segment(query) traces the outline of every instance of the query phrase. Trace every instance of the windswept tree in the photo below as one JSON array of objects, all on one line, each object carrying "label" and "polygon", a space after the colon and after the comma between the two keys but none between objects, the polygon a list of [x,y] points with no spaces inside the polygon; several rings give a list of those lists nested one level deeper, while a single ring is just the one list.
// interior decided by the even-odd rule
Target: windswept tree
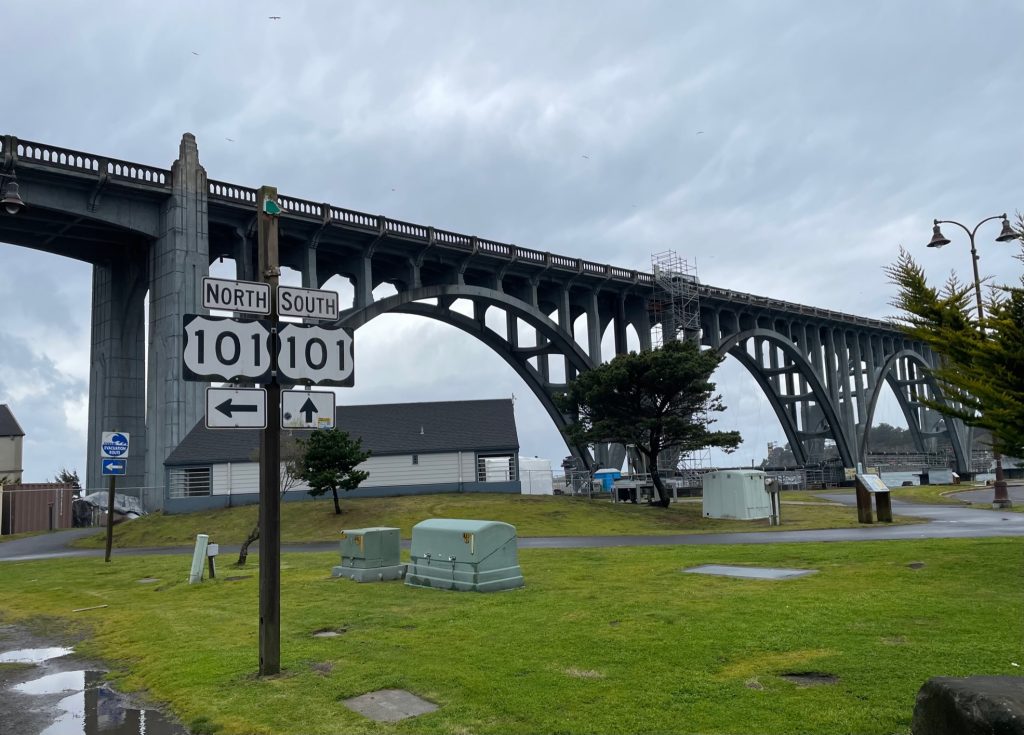
[{"label": "windswept tree", "polygon": [[[298,484],[298,461],[301,451],[301,447],[297,439],[290,437],[281,439],[280,450],[281,460],[279,482],[280,494],[281,498]],[[257,518],[257,522],[252,528],[240,548],[237,566],[244,566],[247,560],[249,546],[260,538],[260,525]],[[259,462],[260,458],[260,450],[256,449],[251,456],[252,461]]]},{"label": "windswept tree", "polygon": [[892,304],[901,310],[900,326],[907,335],[931,347],[942,358],[939,367],[931,371],[946,402],[924,401],[926,405],[962,419],[968,424],[990,430],[993,450],[1011,456],[1024,456],[1024,276],[1019,286],[1000,286],[991,290],[984,319],[979,320],[973,305],[973,285],[962,284],[953,274],[940,289],[929,285],[922,267],[901,247],[898,261],[887,268],[888,277],[900,290]]},{"label": "windswept tree", "polygon": [[362,450],[360,438],[353,439],[346,432],[336,429],[313,431],[308,440],[300,441],[301,449],[297,467],[297,476],[309,486],[309,494],[315,496],[323,495],[328,491],[332,492],[336,514],[342,513],[339,501],[338,490],[346,491],[354,489],[370,475],[366,472],[355,468],[370,457],[370,452]]},{"label": "windswept tree", "polygon": [[666,449],[685,454],[708,446],[734,450],[742,440],[737,431],[711,431],[708,426],[715,421],[709,415],[726,410],[709,379],[723,358],[713,351],[701,349],[691,341],[672,341],[655,350],[619,355],[609,362],[581,374],[569,384],[567,392],[558,399],[562,411],[578,416],[578,420],[565,429],[566,436],[578,445],[606,442],[632,444],[646,458],[661,506],[668,507],[669,495],[658,470],[658,457]]},{"label": "windswept tree", "polygon": [[62,466],[52,482],[69,485],[76,490],[81,488],[79,476],[76,469],[72,469],[70,470]]}]

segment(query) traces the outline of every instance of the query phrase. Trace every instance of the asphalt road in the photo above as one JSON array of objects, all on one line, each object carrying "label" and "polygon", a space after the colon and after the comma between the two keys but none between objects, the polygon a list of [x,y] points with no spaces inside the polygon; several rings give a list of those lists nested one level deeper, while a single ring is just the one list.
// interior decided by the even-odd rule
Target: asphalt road
[{"label": "asphalt road", "polygon": [[[520,537],[518,543],[519,548],[585,548],[630,546],[763,544],[772,543],[898,540],[936,538],[970,538],[1004,536],[1024,536],[1024,514],[991,510],[975,510],[953,505],[919,505],[893,501],[893,513],[930,519],[928,523],[902,526],[875,524],[843,529],[666,535],[542,537]],[[71,529],[0,543],[0,561],[25,561],[41,559],[103,556],[103,550],[72,549],[67,546],[72,540],[97,532],[97,529]],[[149,549],[113,549],[114,556],[189,554],[193,551],[188,547]],[[282,545],[282,553],[337,551],[337,541]],[[851,505],[855,503],[852,493],[818,493],[821,497]],[[221,545],[222,558],[229,558],[239,550],[237,546]],[[255,544],[250,553],[259,553]]]}]

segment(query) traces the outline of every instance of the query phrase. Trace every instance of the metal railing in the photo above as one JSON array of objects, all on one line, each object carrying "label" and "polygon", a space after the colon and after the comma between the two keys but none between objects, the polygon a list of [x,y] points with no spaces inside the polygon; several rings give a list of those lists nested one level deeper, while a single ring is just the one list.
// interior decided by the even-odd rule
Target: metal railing
[{"label": "metal railing", "polygon": [[[543,268],[592,276],[614,281],[650,286],[655,282],[652,274],[536,250],[402,221],[284,195],[279,195],[279,201],[286,215],[343,225],[398,238],[432,243],[445,248],[482,253],[490,257],[517,261]],[[0,138],[0,153],[17,161],[94,175],[105,174],[111,178],[170,190],[171,182],[169,170],[16,138],[9,135]],[[816,317],[899,333],[898,328],[890,322],[700,284],[700,296]],[[214,180],[208,180],[208,198],[224,203],[252,207],[256,205],[257,189]]]}]

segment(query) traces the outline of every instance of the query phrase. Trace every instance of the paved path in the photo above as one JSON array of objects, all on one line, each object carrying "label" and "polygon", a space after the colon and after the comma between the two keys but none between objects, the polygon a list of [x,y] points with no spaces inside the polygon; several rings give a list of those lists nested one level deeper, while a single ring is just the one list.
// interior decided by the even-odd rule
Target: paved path
[{"label": "paved path", "polygon": [[[970,502],[991,503],[994,493],[992,486],[980,489],[963,491],[951,494],[951,497]],[[1024,505],[1024,484],[1009,484],[1007,489],[1008,495],[1013,503]]]},{"label": "paved path", "polygon": [[[551,537],[520,537],[519,548],[581,548],[637,546],[741,544],[891,540],[938,538],[970,538],[1004,536],[1024,536],[1024,514],[1020,513],[970,509],[954,505],[921,505],[892,501],[893,513],[927,518],[930,523],[899,526],[876,524],[840,529],[701,534]],[[95,533],[96,529],[71,529],[0,543],[0,561],[25,561],[41,559],[103,556],[103,550],[71,549],[66,545],[76,538]],[[142,555],[191,554],[191,547],[146,549],[114,549],[113,556]],[[337,542],[282,545],[282,553],[337,551]],[[849,505],[856,504],[852,493],[827,493],[818,496]],[[237,546],[221,545],[222,559],[230,559],[238,550]],[[259,551],[254,544],[251,553]]]}]

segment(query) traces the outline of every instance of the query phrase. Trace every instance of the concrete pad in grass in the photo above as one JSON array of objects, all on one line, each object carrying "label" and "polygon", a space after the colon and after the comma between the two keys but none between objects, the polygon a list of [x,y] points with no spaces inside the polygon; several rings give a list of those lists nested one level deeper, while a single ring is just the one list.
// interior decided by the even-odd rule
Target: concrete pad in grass
[{"label": "concrete pad in grass", "polygon": [[755,579],[777,580],[803,576],[816,573],[816,570],[757,567],[729,566],[725,565],[703,565],[682,570],[686,573],[704,574]]},{"label": "concrete pad in grass", "polygon": [[370,719],[380,722],[394,722],[435,711],[438,706],[405,690],[389,689],[372,692],[342,701],[344,705],[350,709]]}]

